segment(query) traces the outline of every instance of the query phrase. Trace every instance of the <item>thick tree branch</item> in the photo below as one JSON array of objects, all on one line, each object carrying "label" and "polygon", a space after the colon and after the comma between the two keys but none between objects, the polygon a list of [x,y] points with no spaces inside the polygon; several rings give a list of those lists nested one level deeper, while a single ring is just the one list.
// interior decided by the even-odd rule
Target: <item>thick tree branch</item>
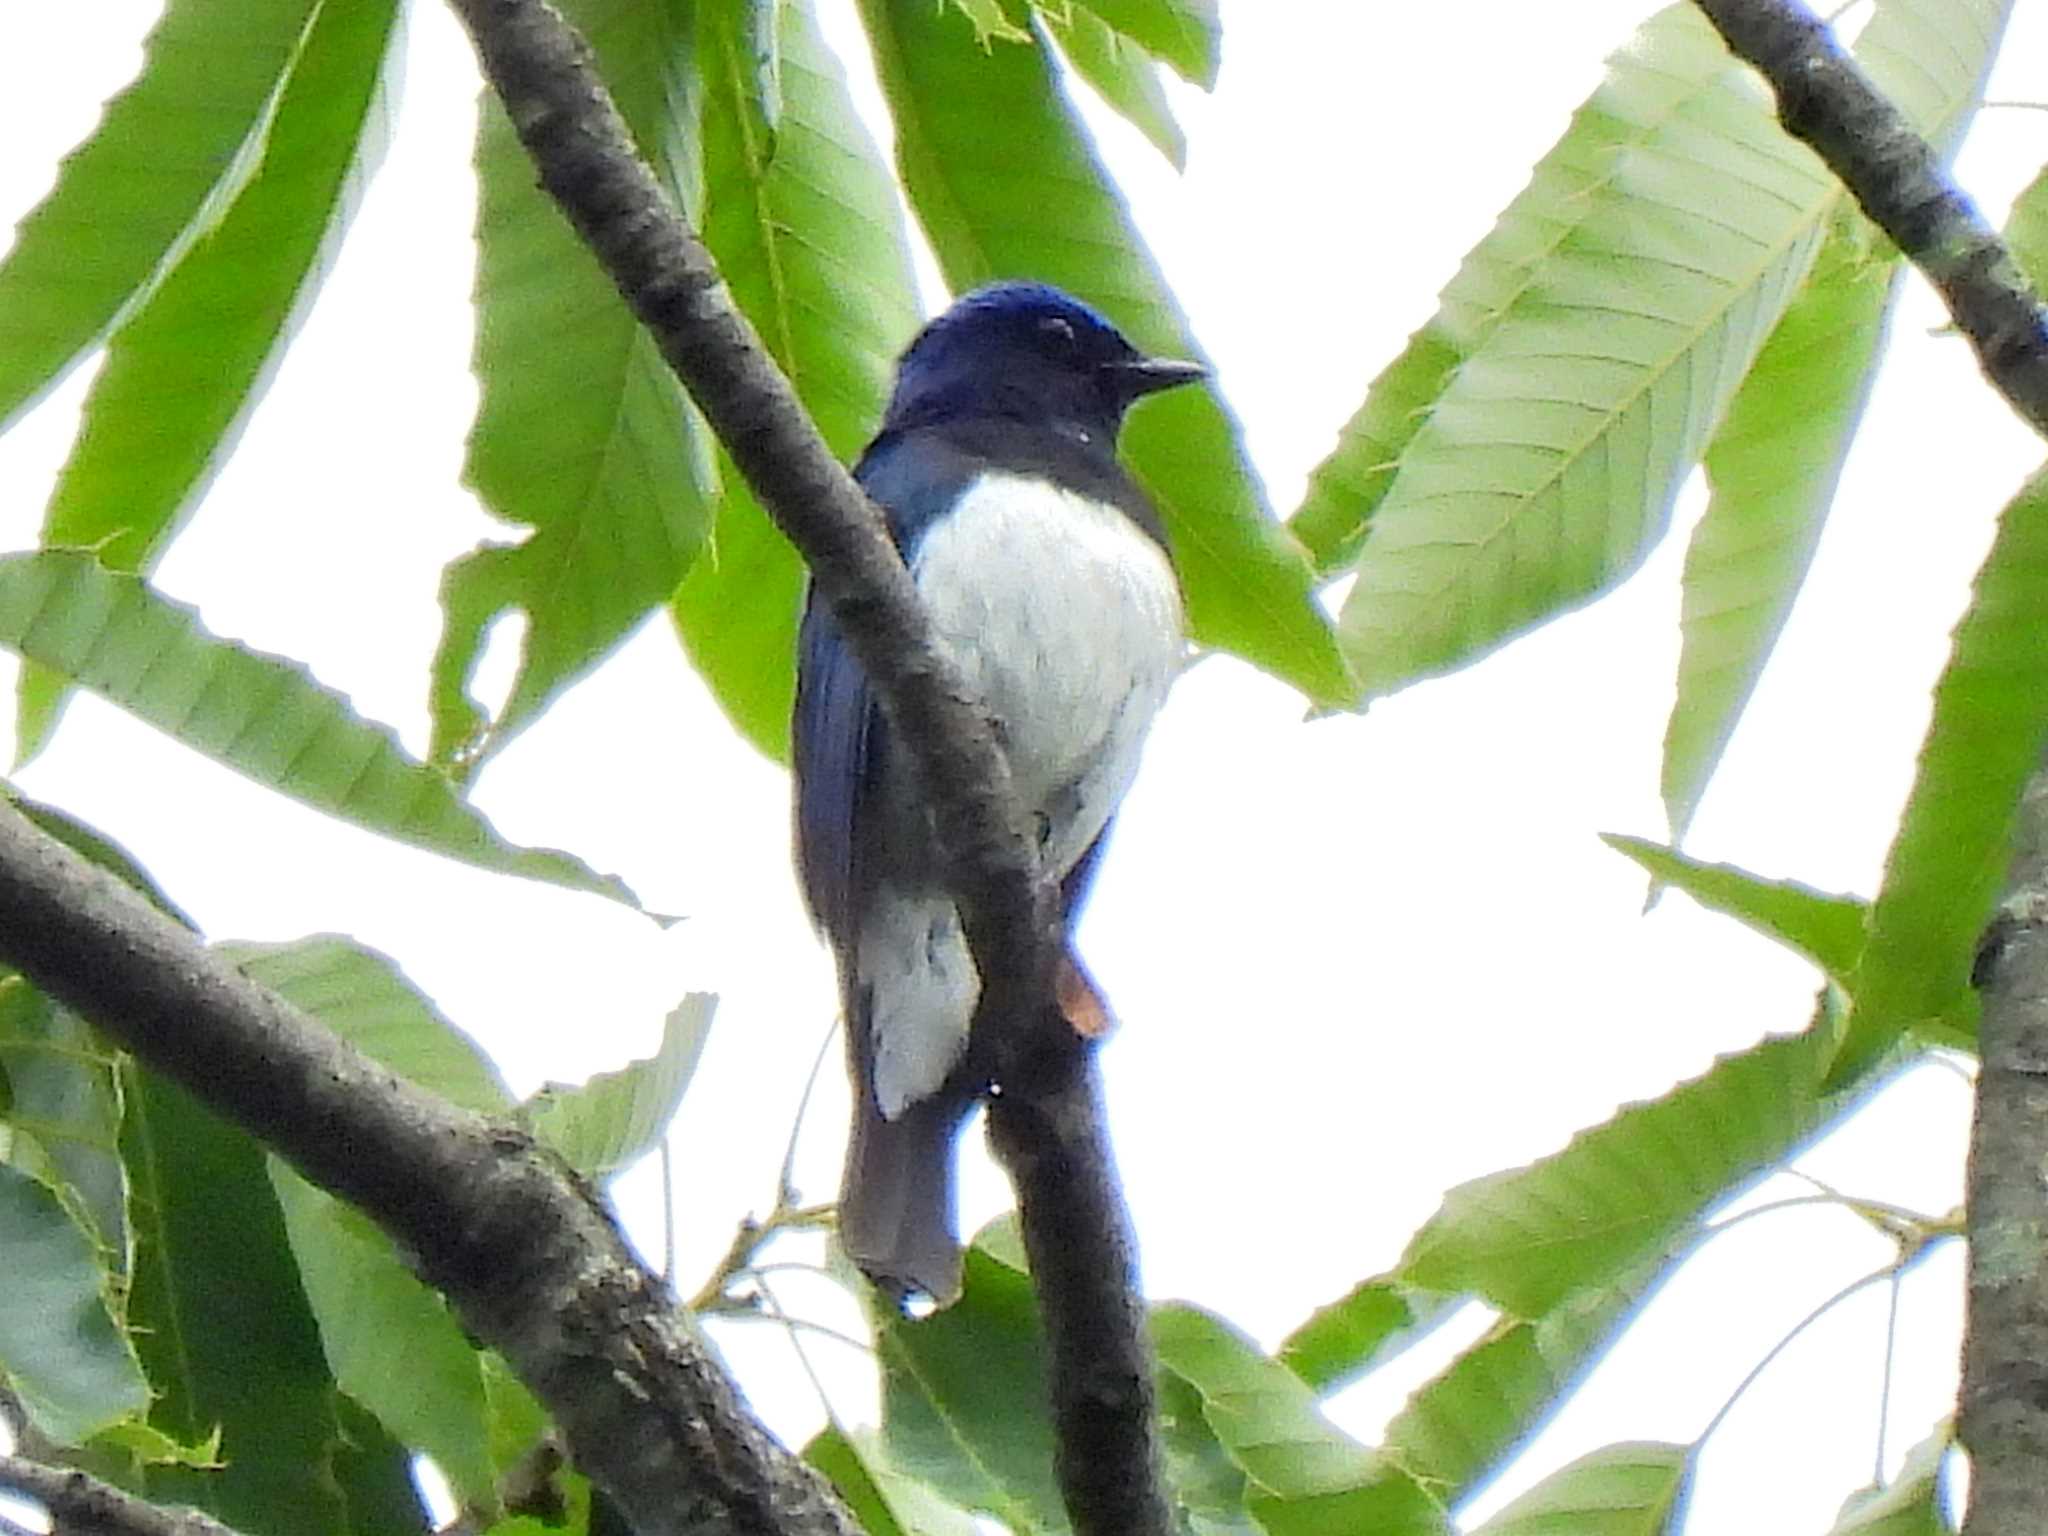
[{"label": "thick tree branch", "polygon": [[44,1506],[53,1523],[52,1536],[238,1536],[233,1529],[196,1510],[155,1505],[80,1471],[48,1466],[22,1457],[0,1455],[0,1489],[23,1494]]},{"label": "thick tree branch", "polygon": [[1814,149],[1870,216],[1940,292],[1957,325],[1973,346],[1985,375],[2036,431],[2048,437],[2048,316],[1996,233],[1947,177],[1937,154],[1837,44],[1829,28],[1796,0],[1695,0],[1732,51],[1763,74],[1776,92],[1779,117],[1788,132]]},{"label": "thick tree branch", "polygon": [[1044,880],[991,721],[938,644],[878,514],[828,449],[719,277],[710,254],[684,224],[639,156],[581,41],[544,0],[451,0],[546,188],[582,235],[712,425],[769,515],[798,548],[920,772],[984,989],[972,1047],[1002,1091],[991,1112],[995,1142],[1015,1181],[1048,1336],[1063,1491],[1080,1536],[1164,1536],[1172,1529],[1157,1456],[1150,1360],[1126,1211],[1114,1176],[1091,1055],[1051,1001],[1062,938],[1054,889]]},{"label": "thick tree branch", "polygon": [[643,1269],[598,1201],[525,1134],[456,1108],[380,1067],[274,993],[251,981],[109,874],[85,862],[0,801],[0,958],[289,1160],[310,1179],[360,1207],[410,1255],[423,1279],[444,1293],[472,1334],[500,1350],[552,1415],[577,1464],[614,1498],[641,1536],[848,1536],[855,1528],[822,1478],[784,1451],[749,1414],[731,1381],[657,1278]]},{"label": "thick tree branch", "polygon": [[2035,1536],[2048,1510],[2048,1185],[2042,1180],[2043,1128],[2048,1126],[2048,771],[2035,777],[2023,798],[2009,892],[1985,939],[1976,972],[1983,1005],[1978,1035],[1981,1063],[1966,1196],[1970,1234],[1967,1321],[1958,1431],[1973,1465],[1966,1536]]}]

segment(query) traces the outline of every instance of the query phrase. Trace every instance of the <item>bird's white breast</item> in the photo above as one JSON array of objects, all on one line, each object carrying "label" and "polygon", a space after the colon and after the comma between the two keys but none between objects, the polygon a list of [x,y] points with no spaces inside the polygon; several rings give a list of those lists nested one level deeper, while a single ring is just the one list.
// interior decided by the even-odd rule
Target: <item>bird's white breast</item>
[{"label": "bird's white breast", "polygon": [[[925,533],[912,560],[913,574],[938,633],[1000,724],[1019,798],[1043,829],[1042,857],[1049,873],[1063,877],[1101,832],[1135,776],[1147,730],[1180,666],[1184,645],[1182,605],[1173,569],[1161,548],[1118,509],[1036,479],[992,471],[971,484],[951,512]],[[885,1116],[936,1090],[959,1056],[980,986],[950,902],[929,890],[881,891],[861,937],[859,969],[874,991],[876,1095]]]}]

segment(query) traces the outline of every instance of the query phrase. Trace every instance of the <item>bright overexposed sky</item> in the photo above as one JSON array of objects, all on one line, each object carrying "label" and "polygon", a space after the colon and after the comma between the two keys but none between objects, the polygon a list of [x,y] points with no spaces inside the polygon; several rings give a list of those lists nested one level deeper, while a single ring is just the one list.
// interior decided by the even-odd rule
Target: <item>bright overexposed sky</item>
[{"label": "bright overexposed sky", "polygon": [[[1628,587],[1473,668],[1346,717],[1304,724],[1298,698],[1228,659],[1204,662],[1181,682],[1156,730],[1081,939],[1125,1026],[1104,1055],[1117,1143],[1152,1293],[1197,1300],[1273,1344],[1315,1306],[1390,1265],[1451,1184],[1553,1151],[1571,1132],[1808,1016],[1817,977],[1807,966],[1675,894],[1644,915],[1642,875],[1596,839],[1603,829],[1661,836],[1657,759],[1676,666],[1682,536],[1701,507],[1696,485],[1680,501],[1673,535]],[[383,950],[498,1058],[518,1090],[581,1077],[651,1048],[663,1013],[691,989],[723,996],[706,1058],[674,1134],[680,1285],[693,1290],[747,1209],[765,1209],[808,1065],[833,1016],[833,983],[790,878],[786,777],[733,736],[657,621],[485,770],[475,796],[509,837],[571,849],[686,921],[666,932],[604,901],[487,875],[353,831],[237,778],[88,697],[18,783],[120,838],[214,937],[281,940],[336,929]],[[1103,148],[1201,338],[1281,511],[1436,294],[1651,6],[1642,0],[1392,6],[1231,1],[1217,93],[1173,88],[1191,142],[1186,175],[1097,112]],[[448,11],[415,5],[391,145],[331,279],[236,449],[157,576],[216,631],[300,659],[423,752],[439,567],[484,537],[506,537],[458,483],[468,413],[474,63]],[[1692,852],[1833,890],[1874,891],[1951,626],[2000,504],[2039,459],[1915,281],[1810,583],[1689,839]],[[1687,1268],[1475,1514],[1600,1443],[1695,1436],[1752,1363],[1809,1308],[1889,1252],[1851,1217],[1807,1208],[1746,1223]],[[1689,1530],[1823,1530],[1874,1456],[1886,1294],[1878,1287],[1823,1321],[1747,1395],[1705,1453]],[[135,68],[153,4],[99,0],[89,6],[0,6],[0,228],[46,191],[56,161]],[[1920,1070],[1798,1165],[1856,1194],[1938,1213],[1959,1199],[1969,1089],[1955,1072]],[[1892,1462],[1953,1403],[1961,1260],[1951,1247],[1905,1282],[1888,1446]],[[92,370],[84,366],[0,443],[0,547],[29,546]],[[756,1407],[794,1444],[823,1422],[813,1390],[776,1329],[739,1323],[716,1330]],[[1994,218],[2048,155],[2048,115],[2007,109],[1979,121],[1958,172]],[[1414,1383],[1485,1326],[1474,1307],[1390,1376],[1340,1396],[1332,1417],[1370,1438]],[[812,1199],[835,1189],[846,1094],[829,1069],[800,1142],[799,1181]],[[2048,20],[2021,4],[1991,96],[2048,97]],[[843,1413],[873,1412],[860,1357],[821,1341],[810,1349]],[[1001,1178],[969,1137],[966,1228],[1007,1204]],[[659,1253],[658,1184],[642,1169],[620,1196],[640,1241]],[[857,1327],[845,1301],[798,1275],[780,1293],[805,1315]],[[866,100],[874,99],[849,0],[820,0]]]}]

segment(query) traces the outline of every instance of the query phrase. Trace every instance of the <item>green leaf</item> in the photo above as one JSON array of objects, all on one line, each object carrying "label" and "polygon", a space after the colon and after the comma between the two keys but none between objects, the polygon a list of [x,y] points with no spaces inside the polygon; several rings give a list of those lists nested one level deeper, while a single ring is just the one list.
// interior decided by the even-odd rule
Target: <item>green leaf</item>
[{"label": "green leaf", "polygon": [[1054,1442],[1043,1406],[1046,1397],[1037,1309],[1029,1278],[976,1243],[965,1255],[963,1295],[952,1307],[920,1321],[904,1319],[882,1300],[873,1307],[874,1335],[883,1393],[882,1448],[889,1462],[963,1508],[986,1513],[1023,1535],[1066,1532],[1066,1515],[1053,1472]]},{"label": "green leaf", "polygon": [[1157,1372],[1159,1430],[1168,1483],[1185,1528],[1197,1536],[1256,1536],[1259,1529],[1246,1504],[1251,1487],[1242,1468],[1232,1459],[1204,1414],[1202,1394],[1184,1378],[1168,1369]]},{"label": "green leaf", "polygon": [[0,1101],[0,1123],[31,1135],[47,1157],[47,1167],[34,1171],[60,1187],[80,1221],[99,1243],[101,1261],[114,1276],[125,1276],[129,1268],[126,1173],[119,1155],[118,1138],[122,1109],[117,1056],[100,1045],[81,1019],[43,995],[18,974],[0,972]]},{"label": "green leaf", "polygon": [[1077,5],[1090,11],[1108,25],[1174,68],[1183,78],[1206,89],[1214,88],[1220,60],[1221,28],[1216,0],[1076,0]]},{"label": "green leaf", "polygon": [[358,716],[345,697],[319,684],[302,666],[216,637],[203,629],[194,610],[165,598],[140,579],[106,570],[84,553],[45,552],[0,557],[0,644],[87,687],[192,748],[290,797],[355,825],[490,870],[543,880],[638,905],[622,881],[598,874],[568,854],[507,844],[443,775],[408,757],[389,728]]},{"label": "green leaf", "polygon": [[379,1536],[385,1532],[423,1533],[426,1521],[414,1498],[413,1517],[402,1523],[389,1518],[390,1477],[410,1470],[405,1451],[385,1437],[343,1424],[344,1405],[326,1365],[260,1146],[170,1083],[131,1064],[125,1070],[124,1154],[130,1171],[137,1253],[128,1320],[153,1390],[150,1425],[180,1444],[201,1444],[218,1429],[223,1465],[218,1471],[168,1466],[143,1468],[136,1490],[158,1503],[192,1503],[245,1530],[273,1529],[285,1511],[294,1536]]},{"label": "green leaf", "polygon": [[1759,353],[1704,457],[1711,498],[1688,546],[1683,579],[1683,637],[1676,696],[1663,742],[1662,791],[1672,843],[1680,842],[1778,638],[1809,568],[1839,481],[1841,468],[1867,401],[1898,289],[1901,266],[1893,255],[1873,252],[1876,235],[1851,209],[1841,216],[1807,281]]},{"label": "green leaf", "polygon": [[109,104],[92,136],[65,159],[54,190],[21,222],[0,271],[0,423],[6,422],[78,360],[218,212],[219,205],[253,169],[273,93],[316,8],[315,0],[172,0],[147,40],[141,75]]},{"label": "green leaf", "polygon": [[1514,1318],[1539,1318],[1582,1287],[1608,1281],[1667,1249],[1704,1211],[1778,1163],[1849,1106],[1848,1089],[1824,1096],[1819,1081],[1840,1035],[1834,1008],[1825,998],[1815,1023],[1801,1034],[1769,1038],[1755,1047],[1719,1058],[1709,1071],[1574,1137],[1564,1150],[1524,1167],[1488,1175],[1452,1189],[1435,1215],[1413,1236],[1398,1271],[1404,1281],[1430,1290],[1479,1293]]},{"label": "green leaf", "polygon": [[[706,537],[716,484],[709,434],[645,331],[545,192],[493,92],[484,92],[476,157],[479,182],[476,371],[481,391],[465,475],[495,516],[528,532],[520,544],[484,546],[450,564],[443,576],[444,630],[431,671],[432,761],[470,771],[614,647],[650,610],[667,601]],[[698,203],[691,149],[697,116],[688,5],[681,0],[578,0],[561,8],[588,39],[622,113],[677,206],[694,216]],[[509,612],[524,615],[526,627],[512,691],[493,722],[465,692],[487,629]]]},{"label": "green leaf", "polygon": [[[1041,48],[1006,47],[984,52],[959,14],[901,0],[862,0],[861,7],[897,132],[896,155],[911,202],[948,281],[957,291],[1003,276],[1030,276],[1058,285],[1100,308],[1148,352],[1188,356],[1198,353],[1187,327]],[[1270,520],[1236,425],[1210,390],[1183,389],[1150,400],[1134,411],[1123,435],[1124,460],[1162,511],[1197,642],[1241,655],[1325,704],[1350,704],[1356,695],[1323,613],[1311,594],[1311,568],[1293,536]]]},{"label": "green leaf", "polygon": [[1338,632],[1370,695],[1468,662],[1529,627],[1612,586],[1638,565],[1665,529],[1671,501],[1761,344],[1805,274],[1840,188],[1811,154],[1784,136],[1746,76],[1690,5],[1660,12],[1609,63],[1609,76],[1447,292],[1436,326],[1452,335],[1460,362],[1400,450],[1399,467],[1374,512]]},{"label": "green leaf", "polygon": [[1518,1498],[1473,1532],[1477,1536],[1665,1536],[1682,1508],[1689,1489],[1692,1464],[1690,1447],[1658,1442],[1634,1442],[1606,1446],[1581,1457]]},{"label": "green leaf", "polygon": [[1504,1318],[1413,1394],[1386,1432],[1385,1452],[1446,1504],[1455,1506],[1498,1472],[1543,1426],[1573,1392],[1648,1296],[1683,1263],[1700,1235],[1697,1227],[1665,1248],[1611,1278],[1573,1292],[1538,1319]]},{"label": "green leaf", "polygon": [[2044,168],[2015,199],[2002,233],[2007,246],[2028,282],[2038,289],[2048,274],[2048,168]]},{"label": "green leaf", "polygon": [[830,1479],[866,1536],[975,1536],[980,1529],[974,1517],[891,1464],[878,1435],[864,1430],[849,1436],[835,1426],[827,1426],[804,1448],[803,1457]]},{"label": "green leaf", "polygon": [[[709,0],[698,8],[698,65],[706,97],[702,128],[706,203],[701,232],[735,296],[836,455],[850,460],[874,431],[886,402],[895,358],[919,322],[906,232],[893,179],[852,103],[843,70],[819,34],[809,0],[788,0],[778,8],[782,107],[772,144],[752,127],[768,110],[761,94],[756,8],[747,0]],[[734,723],[769,757],[787,759],[796,637],[804,580],[802,562],[728,463],[710,541],[677,590],[671,615],[693,661]]]},{"label": "green leaf", "polygon": [[0,1373],[36,1430],[62,1445],[76,1445],[123,1419],[141,1414],[148,1406],[149,1390],[136,1355],[117,1322],[97,1239],[79,1225],[55,1190],[4,1162],[0,1162],[0,1254],[5,1256],[7,1303],[0,1307]]},{"label": "green leaf", "polygon": [[2039,472],[2005,508],[1990,552],[1978,572],[1971,603],[1955,632],[1950,658],[1935,688],[1933,712],[1912,788],[1869,919],[1869,939],[1850,986],[1856,1007],[1830,1081],[1847,1081],[1885,1053],[1907,1028],[1950,1011],[1968,987],[1976,946],[2006,877],[2011,827],[2021,791],[2040,763],[2048,734],[2048,645],[2043,645],[2041,615],[2048,610],[2048,472]]},{"label": "green leaf", "polygon": [[988,49],[994,41],[1029,44],[1032,40],[1031,34],[1017,26],[1005,13],[1002,0],[951,0],[959,12],[973,26],[977,42]]},{"label": "green leaf", "polygon": [[1108,106],[1132,124],[1163,153],[1176,170],[1185,170],[1186,142],[1150,56],[1131,40],[1109,27],[1095,12],[1076,6],[1063,16],[1047,12],[1042,18],[1071,68],[1100,95]]},{"label": "green leaf", "polygon": [[215,950],[250,977],[308,1012],[381,1065],[460,1106],[488,1115],[508,1110],[515,1101],[496,1068],[474,1040],[445,1018],[388,957],[342,936],[317,936],[279,945],[221,944]]},{"label": "green leaf", "polygon": [[479,1358],[445,1301],[407,1270],[388,1238],[359,1213],[311,1185],[273,1155],[267,1166],[307,1300],[317,1323],[322,1350],[334,1380],[404,1445],[432,1456],[466,1507],[489,1511],[496,1507],[495,1470],[489,1450],[485,1392]]},{"label": "green leaf", "polygon": [[1837,982],[1845,982],[1855,968],[1863,946],[1867,903],[1855,897],[1823,893],[1797,882],[1769,880],[1732,865],[1705,863],[1648,840],[1614,834],[1602,834],[1603,841],[1644,868],[1657,882],[1679,888],[1707,908],[1729,915],[1804,956]]},{"label": "green leaf", "polygon": [[1444,1510],[1404,1471],[1335,1428],[1322,1416],[1310,1387],[1220,1319],[1189,1305],[1169,1304],[1152,1309],[1152,1334],[1162,1367],[1183,1379],[1200,1396],[1204,1416],[1222,1447],[1254,1486],[1248,1500],[1252,1514],[1271,1536],[1327,1532],[1448,1533]]},{"label": "green leaf", "polygon": [[1460,1304],[1463,1298],[1422,1291],[1387,1276],[1364,1281],[1341,1298],[1320,1308],[1283,1341],[1277,1358],[1319,1393],[1327,1394],[1352,1379],[1387,1362],[1434,1329]]},{"label": "green leaf", "polygon": [[[395,0],[321,5],[279,93],[259,163],[226,212],[116,331],[84,407],[81,428],[46,511],[41,542],[47,547],[90,548],[106,566],[130,572],[151,569],[238,434],[302,315],[309,309],[380,152],[382,73],[396,27]],[[63,678],[30,666],[22,675],[16,761],[39,751],[69,694]]]},{"label": "green leaf", "polygon": [[530,1122],[535,1133],[586,1178],[603,1181],[623,1171],[658,1147],[682,1101],[705,1044],[717,999],[711,994],[692,993],[665,1018],[661,1044],[654,1056],[635,1060],[620,1070],[598,1074],[580,1086],[548,1085],[530,1103]]},{"label": "green leaf", "polygon": [[1948,1536],[1951,1530],[1944,1513],[1944,1464],[1954,1440],[1953,1426],[1945,1422],[1909,1453],[1897,1477],[1888,1486],[1862,1489],[1847,1498],[1828,1536]]}]

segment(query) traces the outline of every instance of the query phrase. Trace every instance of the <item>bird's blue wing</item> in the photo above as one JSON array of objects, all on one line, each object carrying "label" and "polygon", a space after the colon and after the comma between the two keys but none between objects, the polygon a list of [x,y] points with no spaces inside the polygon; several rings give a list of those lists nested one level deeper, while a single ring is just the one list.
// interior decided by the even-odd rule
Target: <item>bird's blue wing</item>
[{"label": "bird's blue wing", "polygon": [[799,632],[797,690],[792,726],[797,851],[804,892],[814,918],[837,946],[853,940],[855,848],[862,787],[867,777],[869,742],[876,712],[867,681],[821,598],[809,594]]}]

